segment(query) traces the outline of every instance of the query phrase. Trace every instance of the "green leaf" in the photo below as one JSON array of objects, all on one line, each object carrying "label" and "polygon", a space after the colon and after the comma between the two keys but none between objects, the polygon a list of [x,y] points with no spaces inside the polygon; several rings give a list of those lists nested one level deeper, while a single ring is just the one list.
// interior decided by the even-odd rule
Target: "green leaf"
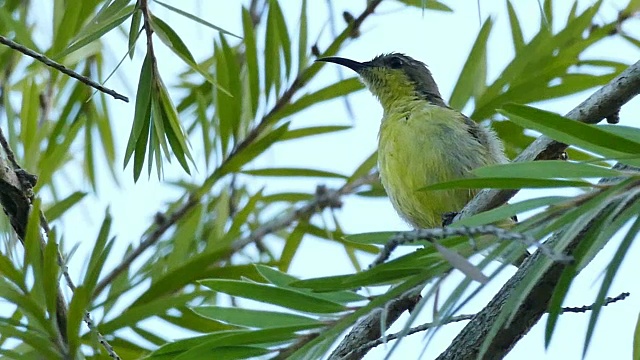
[{"label": "green leaf", "polygon": [[370,232],[368,233],[354,234],[345,236],[345,241],[350,242],[362,244],[382,245],[386,245],[394,235],[397,235],[397,232]]},{"label": "green leaf", "polygon": [[[230,127],[232,128],[234,137],[238,136],[239,127],[241,119],[241,111],[243,94],[242,93],[242,86],[240,77],[241,71],[238,62],[238,56],[234,49],[228,44],[225,38],[221,34],[220,41],[225,59],[224,64],[226,65],[226,69],[228,81],[228,88],[231,95],[224,107],[228,108],[230,112],[230,117],[231,122]],[[218,107],[218,111],[223,110]]]},{"label": "green leaf", "polygon": [[344,306],[338,303],[319,298],[302,292],[277,287],[273,286],[242,281],[226,280],[202,280],[198,283],[215,291],[225,293],[229,295],[245,298],[276,305],[295,310],[312,313],[332,313],[341,312],[347,310]]},{"label": "green leaf", "polygon": [[385,285],[392,284],[398,281],[420,273],[421,269],[418,267],[413,268],[403,267],[401,268],[387,269],[372,271],[370,270],[354,274],[343,275],[324,277],[302,280],[291,283],[292,287],[308,289],[318,292],[326,292],[343,290],[343,291],[355,289],[360,287]]},{"label": "green leaf", "polygon": [[44,307],[45,303],[44,287],[43,256],[43,246],[40,229],[40,206],[41,202],[40,198],[36,198],[30,211],[28,216],[28,220],[24,236],[24,266],[31,266],[33,273],[33,280],[34,284],[31,290],[31,295],[37,303]]},{"label": "green leaf", "polygon": [[249,88],[249,92],[251,99],[251,103],[252,115],[255,116],[258,109],[260,97],[260,83],[258,58],[257,53],[257,46],[255,36],[255,30],[252,21],[251,15],[247,9],[243,7],[242,12],[242,19],[245,50],[245,56],[248,75]]},{"label": "green leaf", "polygon": [[69,335],[69,352],[74,357],[79,348],[80,344],[79,333],[81,324],[90,301],[90,296],[86,288],[82,285],[79,285],[74,292],[69,307],[67,318],[67,328],[66,330]]},{"label": "green leaf", "polygon": [[23,166],[29,167],[30,165],[35,164],[36,160],[40,155],[38,130],[40,127],[38,122],[40,105],[39,94],[40,91],[35,80],[31,78],[23,82],[22,91],[22,101],[20,115],[20,139],[24,148],[24,162]]},{"label": "green leaf", "polygon": [[262,200],[262,190],[261,190],[249,198],[247,202],[233,217],[231,225],[224,236],[212,246],[215,248],[228,248],[233,242],[236,239],[241,236],[241,228],[248,223],[249,216],[256,211],[257,204]]},{"label": "green leaf", "polygon": [[219,173],[224,174],[239,170],[245,164],[253,160],[281,138],[288,130],[289,123],[286,123],[265,135],[260,139],[250,144],[228,159],[220,168]]},{"label": "green leaf", "polygon": [[[156,350],[151,356],[155,359],[203,359],[210,358],[212,353],[216,353],[216,359],[218,359],[218,349],[223,349],[239,345],[262,343],[268,344],[281,343],[288,340],[292,340],[296,338],[296,331],[303,330],[295,326],[288,326],[290,327],[253,330],[237,330],[223,331],[176,341],[165,345]],[[237,359],[240,357],[232,357],[228,359]],[[223,352],[225,360],[227,353]]]},{"label": "green leaf", "polygon": [[161,297],[148,302],[143,305],[130,306],[118,313],[115,318],[103,322],[96,327],[103,333],[110,333],[122,328],[127,327],[140,321],[148,318],[157,316],[159,314],[163,314],[170,309],[178,308],[183,306],[194,299],[205,294],[200,291],[195,291],[190,293],[174,294],[170,297]]},{"label": "green leaf", "polygon": [[290,130],[281,137],[281,141],[303,138],[303,137],[314,136],[318,135],[325,134],[347,130],[352,128],[352,126],[341,126],[337,125],[335,126],[321,126],[302,128]]},{"label": "green leaf", "polygon": [[97,282],[100,274],[103,269],[107,258],[113,245],[113,240],[107,246],[107,242],[112,222],[112,218],[108,210],[106,211],[105,216],[100,229],[96,240],[94,244],[85,275],[83,280],[83,284],[91,296],[96,296],[100,294],[93,294]]},{"label": "green leaf", "polygon": [[281,67],[279,52],[280,46],[280,37],[278,33],[278,27],[275,13],[274,6],[269,6],[269,10],[267,15],[266,26],[264,63],[265,73],[265,80],[264,78],[266,100],[268,100],[272,90],[275,86],[276,95],[279,92],[281,77],[280,71]]},{"label": "green leaf", "polygon": [[105,34],[119,26],[129,18],[134,12],[135,6],[125,6],[112,16],[97,23],[91,23],[92,26],[86,28],[79,32],[82,36],[60,53],[56,54],[53,58],[62,58],[87,45],[96,40],[102,38]]},{"label": "green leaf", "polygon": [[80,129],[86,126],[85,117],[81,117],[78,121],[74,122],[69,129],[65,132],[63,140],[55,146],[48,148],[44,154],[41,154],[38,163],[38,167],[40,170],[38,182],[35,189],[38,190],[44,185],[50,183],[51,180],[55,172],[63,166],[69,159],[69,149],[77,138]]},{"label": "green leaf", "polygon": [[298,220],[298,224],[296,226],[286,239],[285,244],[279,259],[278,265],[278,269],[283,272],[287,272],[289,268],[293,259],[297,253],[300,246],[304,237],[305,233],[304,229],[308,218],[303,218]]},{"label": "green leaf", "polygon": [[595,185],[585,181],[569,180],[561,180],[541,178],[471,178],[467,179],[459,179],[435,184],[419,189],[419,191],[426,191],[452,189],[479,189],[490,188],[499,189],[550,188],[573,187],[591,187]]},{"label": "green leaf", "polygon": [[24,273],[18,270],[14,265],[12,261],[3,254],[0,254],[0,273],[2,277],[7,279],[11,281],[14,285],[26,291],[26,286],[24,283]]},{"label": "green leaf", "polygon": [[321,170],[300,168],[266,168],[262,169],[244,170],[240,173],[257,176],[287,177],[309,177],[332,178],[347,179],[347,176],[333,172]]},{"label": "green leaf", "polygon": [[594,178],[622,176],[621,172],[613,169],[589,164],[558,160],[547,160],[543,161],[520,162],[488,166],[472,170],[472,173],[479,177],[488,178],[507,178],[511,177],[516,178],[541,178],[542,175],[546,178],[563,178],[567,179],[586,178]]},{"label": "green leaf", "polygon": [[207,278],[227,278],[238,279],[242,278],[259,279],[260,277],[253,265],[240,265],[220,267],[210,266],[226,254],[226,251],[211,251],[196,255],[186,261],[181,265],[171,270],[154,280],[150,287],[131,305],[134,306],[141,306],[179,290],[188,284],[194,283],[195,281]]},{"label": "green leaf", "polygon": [[140,75],[136,97],[135,109],[132,128],[125,154],[123,167],[126,167],[135,149],[139,139],[143,133],[148,133],[149,129],[145,129],[145,124],[147,124],[150,114],[152,91],[153,73],[150,55],[148,53],[144,60]]},{"label": "green leaf", "polygon": [[[61,354],[46,335],[35,331],[25,331],[13,325],[5,323],[4,319],[0,319],[0,332],[3,336],[3,338],[13,338],[22,340],[26,344],[34,349],[37,349],[38,353],[32,358],[59,359],[64,358],[63,354]],[[21,352],[19,359],[25,359],[25,354]]]},{"label": "green leaf", "polygon": [[157,0],[154,0],[154,2],[178,14],[188,18],[196,22],[206,26],[221,33],[235,37],[239,39],[243,38],[230,32],[222,28],[210,23],[203,19],[192,14],[186,12],[167,4]]},{"label": "green leaf", "polygon": [[367,299],[363,296],[351,291],[342,291],[322,293],[317,293],[293,286],[292,288],[291,284],[299,281],[299,279],[281,271],[264,265],[255,265],[260,274],[265,279],[270,283],[280,287],[284,287],[293,289],[297,291],[303,291],[319,298],[320,298],[343,304],[347,304],[359,301],[365,300]]},{"label": "green leaf", "polygon": [[444,4],[438,1],[434,0],[396,0],[409,6],[417,7],[423,10],[426,9],[441,11],[450,12],[454,12],[451,8]]},{"label": "green leaf", "polygon": [[213,344],[207,343],[202,344],[190,349],[180,356],[174,358],[177,360],[204,359],[209,358],[212,353],[215,353],[216,360],[226,360],[247,359],[262,358],[260,357],[274,352],[271,350],[254,346],[217,346],[217,342]]},{"label": "green leaf", "polygon": [[517,15],[510,0],[507,1],[507,6],[509,17],[511,32],[514,46],[514,50],[516,54],[521,51],[525,44],[523,33],[520,25],[520,21],[517,16]]},{"label": "green leaf", "polygon": [[193,164],[193,159],[189,150],[186,135],[180,123],[177,112],[169,96],[167,88],[159,80],[158,94],[162,105],[165,134],[173,151],[173,152],[184,171],[188,174],[190,174],[190,170],[187,161],[188,158]]},{"label": "green leaf", "polygon": [[304,316],[287,313],[239,308],[214,306],[201,306],[192,309],[197,313],[209,318],[240,326],[258,328],[266,328],[292,326],[307,326],[310,328],[325,326],[323,323],[315,319]]},{"label": "green leaf", "polygon": [[[205,340],[210,336],[205,337],[197,337],[198,342],[191,342],[189,338],[169,343],[150,354],[145,358],[156,360],[183,359],[205,359],[215,352],[216,359],[225,360],[247,359],[260,358],[261,355],[265,355],[274,351],[254,346],[216,346],[218,343],[210,344]],[[220,337],[226,334],[210,334]],[[164,350],[170,346],[170,350]]]},{"label": "green leaf", "polygon": [[81,20],[82,5],[78,6],[70,6],[54,7],[54,15],[60,19],[60,22],[54,22],[53,41],[49,52],[57,53],[71,40],[72,36],[78,28],[78,26]]},{"label": "green leaf", "polygon": [[[149,103],[148,112],[143,118],[142,132],[139,137],[135,146],[135,151],[133,171],[134,175],[134,182],[137,182],[141,173],[144,164],[144,160],[146,153],[148,141],[150,137],[151,125],[151,112],[154,100]],[[154,91],[153,96],[154,98],[157,97],[157,92]]]},{"label": "green leaf", "polygon": [[264,265],[260,264],[256,264],[255,266],[261,276],[270,283],[279,287],[286,287],[293,282],[300,280],[293,276],[286,273]]},{"label": "green leaf", "polygon": [[55,203],[44,212],[46,217],[49,222],[53,221],[58,218],[62,215],[69,209],[82,200],[88,193],[78,191],[73,193],[64,199]]},{"label": "green leaf", "polygon": [[640,360],[640,314],[639,312],[634,333],[633,342],[633,351],[632,349],[633,357],[631,357],[635,360]]},{"label": "green leaf", "polygon": [[293,203],[301,201],[310,201],[314,199],[316,195],[307,193],[287,192],[277,193],[263,196],[262,201],[265,203],[278,202],[280,201]]},{"label": "green leaf", "polygon": [[480,213],[470,217],[459,220],[450,226],[456,227],[461,226],[477,226],[497,222],[506,219],[523,212],[533,210],[545,206],[551,206],[572,199],[571,197],[555,196],[551,196],[545,197],[531,199],[512,204],[506,204],[494,209]]},{"label": "green leaf", "polygon": [[225,89],[216,82],[208,71],[202,69],[196,61],[186,45],[174,30],[164,21],[152,15],[151,18],[151,23],[154,30],[160,40],[189,66],[193,70],[197,72],[218,89],[229,94],[228,90]]},{"label": "green leaf", "polygon": [[[150,132],[150,138],[154,140],[154,142],[150,149],[154,149],[154,153],[159,154],[160,150],[164,151],[165,155],[170,162],[171,154],[168,148],[167,141],[166,130],[164,125],[165,121],[165,116],[161,101],[156,92],[152,98],[151,111],[151,125],[153,128]],[[151,167],[153,157],[149,156],[148,162]],[[156,166],[160,168],[163,164],[158,160]],[[171,132],[171,129],[167,130]]]},{"label": "green leaf", "polygon": [[606,131],[617,135],[634,141],[640,143],[640,129],[634,127],[621,125],[602,124],[598,126]]},{"label": "green leaf", "polygon": [[286,23],[281,9],[278,1],[270,1],[269,6],[269,12],[274,11],[274,20],[277,27],[277,34],[278,32],[280,46],[284,59],[286,76],[288,77],[290,75],[292,59],[291,51],[292,47],[290,38]]},{"label": "green leaf", "polygon": [[44,250],[43,271],[44,292],[46,303],[47,311],[52,319],[57,316],[57,310],[56,306],[58,298],[60,264],[58,264],[58,247],[56,241],[56,236],[55,231],[52,230],[48,235],[48,239]]},{"label": "green leaf", "polygon": [[461,72],[455,87],[453,89],[449,103],[454,109],[462,110],[472,96],[482,90],[486,85],[487,57],[487,41],[492,29],[493,21],[489,17],[483,25],[479,33]]},{"label": "green leaf", "polygon": [[640,143],[607,131],[603,128],[565,118],[557,114],[522,105],[508,104],[500,111],[512,121],[526,128],[536,130],[553,139],[558,141],[577,146],[596,152],[605,150],[609,153],[617,153],[636,154],[640,153]]},{"label": "green leaf", "polygon": [[552,1],[550,0],[544,0],[543,9],[543,13],[541,17],[542,25],[540,26],[545,26],[549,28],[551,30],[553,22],[553,14]]},{"label": "green leaf", "polygon": [[352,182],[357,180],[370,173],[372,169],[376,166],[377,162],[377,151],[374,151],[368,158],[363,161],[349,178],[348,183],[352,183]]},{"label": "green leaf", "polygon": [[306,66],[308,60],[307,53],[308,32],[307,9],[307,0],[303,0],[301,4],[300,23],[298,38],[298,73],[300,74]]},{"label": "green leaf", "polygon": [[129,53],[128,54],[130,59],[133,59],[134,54],[135,50],[135,44],[140,35],[142,31],[141,26],[142,14],[142,10],[136,9],[133,14],[130,29],[129,31],[128,44]]},{"label": "green leaf", "polygon": [[[237,326],[225,324],[225,323],[207,318],[195,313],[192,309],[182,306],[177,308],[178,312],[177,314],[173,313],[166,313],[160,316],[164,320],[176,326],[193,331],[204,333],[210,333],[241,329]],[[157,345],[165,344],[167,341],[161,338]]]},{"label": "green leaf", "polygon": [[49,325],[51,325],[50,319],[47,319],[44,311],[44,307],[39,304],[32,294],[23,291],[7,281],[3,278],[0,278],[0,298],[5,299],[7,303],[19,305],[20,313],[27,318],[30,326],[43,332],[48,331],[49,336],[55,336],[55,333]]}]

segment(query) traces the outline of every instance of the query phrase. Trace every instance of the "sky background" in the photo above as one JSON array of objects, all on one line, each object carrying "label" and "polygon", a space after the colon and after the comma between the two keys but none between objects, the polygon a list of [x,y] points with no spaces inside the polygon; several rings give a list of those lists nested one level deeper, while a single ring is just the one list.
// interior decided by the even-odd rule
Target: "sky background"
[{"label": "sky background", "polygon": [[[483,21],[490,16],[496,21],[489,42],[488,78],[491,82],[513,56],[513,51],[505,2],[480,0],[479,5],[474,1],[443,1],[455,11],[446,13],[407,8],[395,1],[385,1],[361,29],[362,35],[347,46],[338,55],[365,62],[380,53],[403,52],[428,64],[444,98],[448,99]],[[351,119],[341,99],[321,104],[291,118],[293,128],[323,125],[353,125],[353,129],[336,134],[279,144],[258,159],[253,167],[310,167],[350,174],[375,149],[382,110],[373,96],[365,90],[348,97],[356,116]],[[176,199],[180,192],[159,182],[155,176],[133,183],[130,166],[121,174],[122,187],[116,188],[105,174],[99,186],[99,195],[86,200],[66,215],[65,226],[65,237],[67,248],[78,241],[82,245],[68,266],[73,276],[86,266],[86,257],[99,228],[106,206],[114,213],[113,231],[118,238],[116,252],[122,253],[130,242],[136,243],[164,202]],[[613,297],[626,290],[632,294],[628,299],[604,308],[586,359],[627,359],[631,357],[633,334],[640,307],[637,258],[640,248],[637,242],[631,249],[608,295]],[[590,313],[561,315],[550,348],[544,349],[544,328],[546,317],[508,353],[507,359],[579,359],[581,355],[586,328]],[[388,200],[350,197],[338,212],[345,232],[353,233],[410,229],[394,212]],[[354,271],[342,247],[329,241],[307,237],[289,270],[295,276],[306,278],[350,273]],[[239,1],[166,1],[172,5],[237,34],[242,34]],[[216,33],[152,3],[152,11],[175,29],[198,60],[211,55]],[[620,239],[614,239],[576,280],[565,302],[566,306],[591,305],[599,288],[603,272]],[[610,39],[589,50],[585,57],[621,61],[631,64],[639,58],[640,51],[621,39]],[[133,99],[144,51],[142,38],[133,61],[125,61],[117,76],[106,84]],[[118,161],[122,159],[133,116],[134,103],[110,101],[113,122],[116,126]],[[339,187],[340,181],[247,178],[257,189],[266,184],[268,193],[284,190],[311,192],[318,183]],[[176,76],[186,66],[159,42],[155,41],[160,70],[166,84],[171,87],[177,83]],[[537,31],[540,19],[538,0],[523,0],[514,2],[527,40]],[[443,351],[467,322],[444,326],[432,340],[422,358],[431,359]],[[323,27],[329,12],[326,1],[309,1],[309,42],[311,46]],[[481,309],[515,270],[507,269],[463,309],[462,313],[474,313]],[[405,338],[391,359],[419,358],[419,352],[424,346],[424,335],[418,334]],[[337,81],[340,72],[349,78],[352,74],[337,66],[325,66],[320,76],[306,88],[309,92]],[[562,100],[533,105],[565,114],[593,92],[588,91]],[[126,38],[116,30],[106,37],[111,64],[116,64],[126,51]],[[338,32],[345,26],[341,14],[345,10],[357,16],[364,7],[365,1],[334,1],[334,13]],[[300,6],[298,1],[285,0],[281,3],[291,34],[297,34]],[[621,110],[621,125],[639,126],[640,100],[634,99]],[[598,21],[610,20],[625,6],[625,1],[605,0]],[[555,1],[556,20],[564,20],[572,1]],[[174,180],[186,175],[175,164],[165,167],[165,181]],[[317,43],[322,50],[331,40],[331,28],[325,28]],[[368,353],[366,359],[382,359],[387,352],[383,345]],[[626,25],[624,30],[639,38],[640,29],[636,21]],[[454,276],[444,287],[442,296],[458,284],[461,276]],[[532,191],[521,191],[513,201],[523,200],[537,194]],[[38,26],[43,42],[50,41],[46,26]],[[42,19],[50,19],[50,4],[42,7]],[[415,324],[430,321],[426,309]],[[398,331],[406,318],[405,314],[391,330]],[[202,168],[193,178],[201,180],[207,175]],[[327,213],[314,219],[331,222]],[[591,1],[579,1],[579,9],[584,9]],[[372,259],[362,256],[363,264],[368,265]],[[281,249],[280,243],[272,242],[271,247]],[[82,185],[83,181],[70,179],[73,184]],[[116,255],[109,260],[114,264],[119,260]],[[197,155],[197,142],[192,152]]]}]

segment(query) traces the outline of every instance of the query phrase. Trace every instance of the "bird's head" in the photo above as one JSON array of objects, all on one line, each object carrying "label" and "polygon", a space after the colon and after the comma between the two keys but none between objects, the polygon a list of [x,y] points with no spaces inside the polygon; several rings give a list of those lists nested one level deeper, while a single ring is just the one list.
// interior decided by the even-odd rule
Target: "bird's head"
[{"label": "bird's head", "polygon": [[368,88],[380,101],[385,111],[391,109],[394,105],[413,100],[425,100],[437,105],[445,105],[439,91],[437,85],[425,64],[406,55],[397,52],[378,56],[368,62],[361,62],[339,57],[327,57],[318,59],[317,61],[330,62],[345,66],[358,73],[364,83]]}]

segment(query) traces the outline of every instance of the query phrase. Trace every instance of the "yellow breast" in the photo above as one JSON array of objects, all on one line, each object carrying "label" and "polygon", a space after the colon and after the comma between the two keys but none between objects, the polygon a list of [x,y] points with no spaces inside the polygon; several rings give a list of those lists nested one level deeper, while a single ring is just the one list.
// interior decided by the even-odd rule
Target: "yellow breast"
[{"label": "yellow breast", "polygon": [[486,149],[470,134],[460,113],[453,110],[421,102],[420,106],[412,106],[409,110],[386,113],[380,128],[378,152],[378,164],[382,182],[394,207],[403,218],[416,228],[431,228],[441,226],[443,214],[460,210],[471,198],[476,193],[466,190],[418,191],[422,188],[431,184],[447,181],[466,176],[471,169],[493,162],[488,158]]}]

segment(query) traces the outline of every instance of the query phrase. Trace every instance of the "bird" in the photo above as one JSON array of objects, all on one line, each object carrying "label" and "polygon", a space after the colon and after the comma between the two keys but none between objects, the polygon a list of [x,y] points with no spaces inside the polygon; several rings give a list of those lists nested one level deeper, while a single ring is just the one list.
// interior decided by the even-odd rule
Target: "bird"
[{"label": "bird", "polygon": [[444,101],[430,70],[424,63],[404,54],[395,52],[377,56],[370,61],[360,62],[341,57],[324,57],[316,60],[340,65],[355,71],[368,89],[379,101],[383,109],[383,113],[378,136],[378,166],[381,182],[393,206],[399,215],[414,228],[434,228],[447,225],[453,218],[476,193],[475,189],[453,189],[429,191],[420,190],[432,184],[469,177],[475,168],[508,162],[502,141],[493,130],[477,123],[457,110],[452,108]]}]

